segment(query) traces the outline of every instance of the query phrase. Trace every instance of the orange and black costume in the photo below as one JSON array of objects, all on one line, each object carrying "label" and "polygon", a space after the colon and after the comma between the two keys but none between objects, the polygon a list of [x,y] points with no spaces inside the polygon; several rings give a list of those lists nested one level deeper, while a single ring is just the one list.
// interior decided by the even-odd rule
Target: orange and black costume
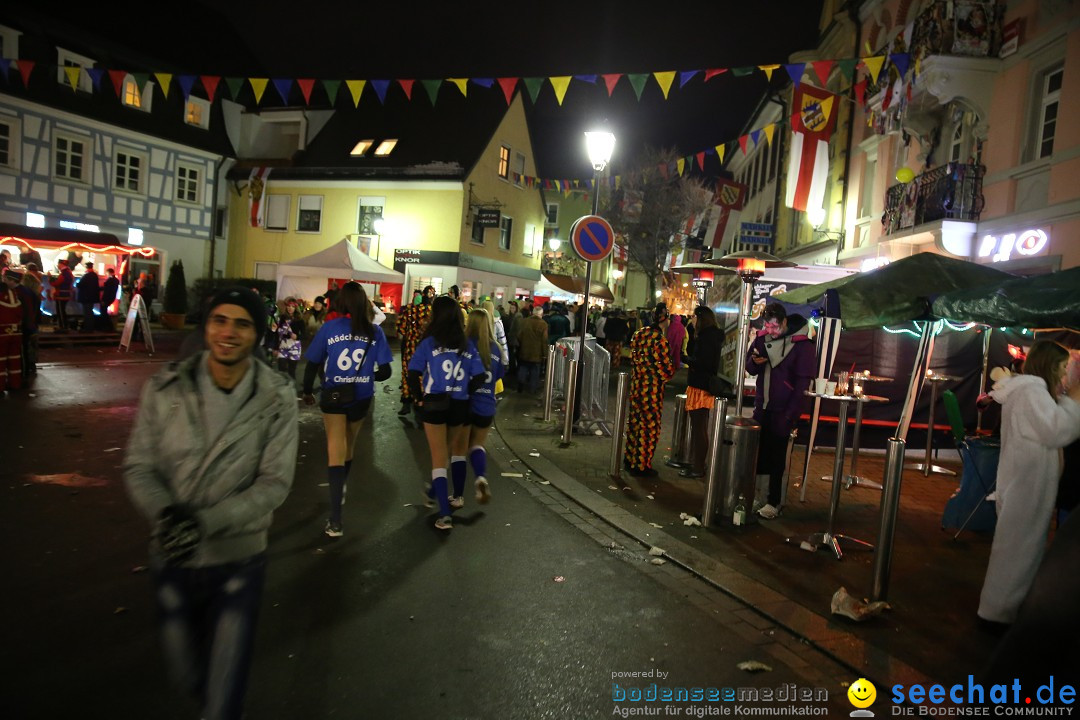
[{"label": "orange and black costume", "polygon": [[653,455],[660,436],[665,384],[674,374],[669,346],[663,331],[654,325],[637,330],[630,342],[631,359],[633,370],[630,383],[629,397],[630,405],[624,461],[628,471],[645,471],[651,468]]}]

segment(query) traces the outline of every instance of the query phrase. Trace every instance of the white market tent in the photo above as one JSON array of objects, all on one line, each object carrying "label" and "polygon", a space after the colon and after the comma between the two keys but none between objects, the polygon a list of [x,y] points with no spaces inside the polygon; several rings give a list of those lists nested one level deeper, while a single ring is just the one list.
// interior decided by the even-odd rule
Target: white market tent
[{"label": "white market tent", "polygon": [[347,278],[368,285],[378,285],[384,283],[404,284],[404,274],[385,266],[363,253],[345,238],[332,246],[308,256],[279,265],[277,269],[277,298],[298,297],[310,300],[326,293],[328,280],[334,278]]}]

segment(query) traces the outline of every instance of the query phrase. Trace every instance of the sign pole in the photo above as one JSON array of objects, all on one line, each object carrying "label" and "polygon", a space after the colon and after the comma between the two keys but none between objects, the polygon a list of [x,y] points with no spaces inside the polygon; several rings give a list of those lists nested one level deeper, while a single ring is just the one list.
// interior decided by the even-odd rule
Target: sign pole
[{"label": "sign pole", "polygon": [[[581,317],[581,325],[579,329],[580,343],[577,370],[577,394],[574,401],[573,418],[575,423],[581,418],[581,398],[585,393],[584,379],[585,375],[585,344],[589,314],[589,304],[592,275],[592,263],[603,259],[610,255],[614,245],[614,232],[609,222],[594,214],[577,219],[571,229],[571,242],[578,255],[586,262],[586,268]],[[594,195],[594,209],[598,204],[598,195]]]}]

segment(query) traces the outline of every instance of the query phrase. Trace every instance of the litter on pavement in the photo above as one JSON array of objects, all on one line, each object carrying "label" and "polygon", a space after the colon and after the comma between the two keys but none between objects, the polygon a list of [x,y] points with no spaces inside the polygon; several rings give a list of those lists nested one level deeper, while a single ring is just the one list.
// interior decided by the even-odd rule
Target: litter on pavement
[{"label": "litter on pavement", "polygon": [[875,616],[886,610],[892,608],[884,601],[867,602],[851,596],[843,586],[833,596],[831,602],[831,610],[833,614],[841,615],[857,621],[862,621],[870,617]]},{"label": "litter on pavement", "polygon": [[664,555],[665,551],[661,548],[654,546],[650,548],[649,553],[651,556],[655,556],[659,557]]},{"label": "litter on pavement", "polygon": [[771,672],[773,667],[758,661],[745,661],[737,664],[737,668],[746,672],[752,673],[765,672]]}]

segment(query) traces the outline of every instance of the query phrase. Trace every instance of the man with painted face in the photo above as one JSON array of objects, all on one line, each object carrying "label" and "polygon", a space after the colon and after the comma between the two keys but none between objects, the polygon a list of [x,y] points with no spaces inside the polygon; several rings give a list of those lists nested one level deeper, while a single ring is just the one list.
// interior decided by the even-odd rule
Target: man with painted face
[{"label": "man with painted face", "polygon": [[758,515],[764,519],[775,519],[781,512],[782,481],[785,470],[787,442],[799,419],[806,399],[805,393],[815,376],[815,347],[809,336],[807,320],[799,315],[788,316],[783,306],[777,302],[765,306],[762,316],[763,325],[747,354],[746,367],[748,373],[757,378],[754,418],[761,425],[758,460],[758,474],[769,476],[768,503],[759,509]]}]

